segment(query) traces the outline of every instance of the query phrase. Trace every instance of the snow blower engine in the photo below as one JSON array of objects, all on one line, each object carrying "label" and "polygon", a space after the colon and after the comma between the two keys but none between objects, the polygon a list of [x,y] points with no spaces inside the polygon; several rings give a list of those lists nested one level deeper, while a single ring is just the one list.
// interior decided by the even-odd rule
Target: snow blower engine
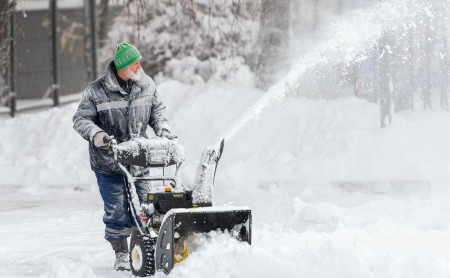
[{"label": "snow blower engine", "polygon": [[[193,187],[188,187],[181,182],[180,175],[180,169],[184,159],[184,149],[177,141],[159,137],[148,139],[140,137],[118,144],[113,136],[106,139],[109,149],[113,152],[115,160],[127,179],[127,184],[126,188],[132,216],[137,226],[132,232],[130,242],[130,256],[131,268],[133,275],[142,277],[154,275],[155,271],[162,271],[167,274],[171,271],[175,264],[185,259],[189,252],[196,248],[195,237],[211,231],[227,231],[238,240],[251,244],[251,208],[229,206],[219,207],[213,206],[213,187],[217,164],[221,156],[224,145],[223,140],[216,146],[206,148],[202,155],[201,161],[198,167]],[[136,183],[143,184],[147,190],[144,196],[136,190]],[[163,173],[152,174],[158,170]]]}]

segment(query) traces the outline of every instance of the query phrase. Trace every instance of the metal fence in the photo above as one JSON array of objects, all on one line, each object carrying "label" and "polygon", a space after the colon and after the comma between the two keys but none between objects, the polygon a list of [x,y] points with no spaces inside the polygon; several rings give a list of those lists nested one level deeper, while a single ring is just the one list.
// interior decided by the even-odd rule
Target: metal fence
[{"label": "metal fence", "polygon": [[[30,100],[47,100],[45,101],[33,101],[39,105],[54,106],[60,105],[60,97],[82,92],[91,81],[97,77],[96,39],[95,4],[94,0],[85,0],[77,5],[73,3],[69,6],[58,6],[58,0],[49,0],[47,1],[36,1],[37,5],[30,7],[17,6],[10,19],[10,29],[11,43],[10,47],[9,80],[0,80],[0,108],[0,113],[8,113],[12,116],[22,109],[30,109],[30,104],[25,108],[17,105],[17,101],[21,102],[30,102]],[[7,105],[9,111],[5,112]],[[68,99],[73,102],[73,97]]]}]

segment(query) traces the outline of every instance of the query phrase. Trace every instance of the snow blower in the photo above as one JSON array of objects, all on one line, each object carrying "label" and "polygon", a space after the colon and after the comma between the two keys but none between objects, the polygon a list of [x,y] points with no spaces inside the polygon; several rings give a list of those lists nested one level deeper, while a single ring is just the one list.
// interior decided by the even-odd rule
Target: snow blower
[{"label": "snow blower", "polygon": [[[193,190],[181,182],[180,175],[180,169],[184,159],[184,149],[177,141],[159,137],[150,139],[140,137],[118,144],[113,136],[107,139],[109,149],[113,152],[115,161],[126,176],[127,184],[126,188],[132,216],[137,226],[132,232],[130,242],[130,262],[133,275],[141,277],[154,275],[155,271],[162,271],[168,274],[177,262],[181,262],[195,246],[195,236],[212,231],[227,231],[238,240],[251,244],[251,210],[247,207],[237,207],[231,206],[219,207],[213,206],[213,185],[218,162],[223,151],[224,139],[218,146],[208,147],[203,153],[195,178]],[[146,200],[140,203],[135,186],[135,182],[145,182],[147,189]],[[156,175],[151,174],[157,168],[162,169],[162,174]],[[167,174],[169,167],[175,168],[172,174]]]}]

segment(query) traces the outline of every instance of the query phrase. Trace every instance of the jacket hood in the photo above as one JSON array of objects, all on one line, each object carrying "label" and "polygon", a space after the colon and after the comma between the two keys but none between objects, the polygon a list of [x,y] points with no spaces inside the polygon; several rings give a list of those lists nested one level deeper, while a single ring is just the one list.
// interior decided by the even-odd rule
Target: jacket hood
[{"label": "jacket hood", "polygon": [[[118,91],[122,93],[122,94],[126,94],[125,93],[118,83],[115,65],[113,60],[110,60],[107,65],[105,69],[105,73],[104,77],[105,81],[105,84],[108,90],[113,91]],[[142,68],[138,71],[140,71],[141,77],[139,81],[133,81],[133,84],[142,89],[143,89],[152,85],[153,83],[152,79],[147,75],[145,73],[142,69]]]}]

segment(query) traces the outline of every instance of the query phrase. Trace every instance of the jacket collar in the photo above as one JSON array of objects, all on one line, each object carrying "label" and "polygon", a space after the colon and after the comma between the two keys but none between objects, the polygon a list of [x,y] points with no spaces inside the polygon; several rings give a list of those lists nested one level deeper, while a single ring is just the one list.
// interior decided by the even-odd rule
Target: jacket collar
[{"label": "jacket collar", "polygon": [[[118,91],[122,94],[126,94],[120,86],[117,80],[117,77],[115,65],[113,60],[110,60],[107,65],[105,69],[105,76],[104,74],[105,85],[109,91]],[[133,81],[133,87],[135,86],[141,89],[139,91],[144,89],[152,84],[152,80],[141,68],[141,79],[138,81]],[[132,91],[136,91],[133,88]]]}]

